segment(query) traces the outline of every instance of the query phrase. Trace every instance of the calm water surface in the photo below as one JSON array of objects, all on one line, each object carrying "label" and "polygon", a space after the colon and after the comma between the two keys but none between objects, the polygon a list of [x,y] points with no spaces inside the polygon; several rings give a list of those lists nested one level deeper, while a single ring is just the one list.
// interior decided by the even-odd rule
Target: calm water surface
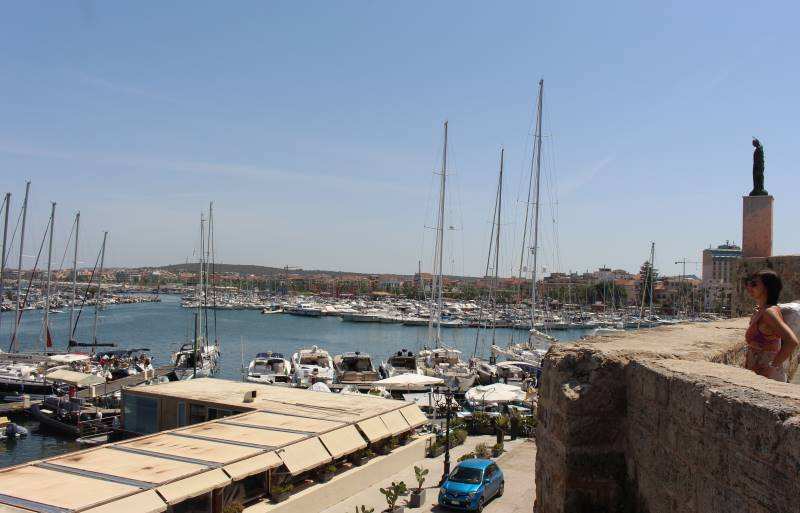
[{"label": "calm water surface", "polygon": [[[359,323],[343,322],[337,317],[310,318],[280,314],[265,315],[253,310],[222,310],[217,312],[216,327],[222,351],[217,377],[241,380],[243,347],[245,368],[255,353],[268,350],[282,352],[288,358],[296,349],[316,344],[334,354],[357,350],[371,354],[376,366],[391,353],[403,348],[415,351],[427,343],[428,327],[410,327],[397,324]],[[193,328],[193,310],[181,308],[178,296],[162,296],[162,302],[110,306],[98,314],[98,340],[102,342],[116,342],[119,348],[149,347],[156,366],[168,364],[171,352],[190,339]],[[73,442],[50,432],[39,432],[38,423],[15,416],[14,421],[25,425],[32,433],[27,438],[0,443],[0,467],[22,463],[35,459],[70,452],[80,447]],[[444,342],[463,351],[466,357],[471,356],[477,340],[478,354],[487,357],[492,341],[490,332],[465,327],[464,329],[442,329]],[[24,315],[19,337],[22,351],[42,349],[39,338],[43,313],[29,310]],[[56,348],[66,346],[68,317],[66,312],[51,315],[51,331]],[[77,332],[77,340],[90,341],[94,311],[87,307],[81,316]],[[0,349],[8,350],[14,314],[4,313],[0,330]],[[523,341],[527,335],[525,331],[498,329],[495,335],[498,346],[511,341]],[[573,330],[555,333],[562,340],[574,340],[583,335],[584,331]],[[209,328],[213,338],[213,313],[209,313]]]}]

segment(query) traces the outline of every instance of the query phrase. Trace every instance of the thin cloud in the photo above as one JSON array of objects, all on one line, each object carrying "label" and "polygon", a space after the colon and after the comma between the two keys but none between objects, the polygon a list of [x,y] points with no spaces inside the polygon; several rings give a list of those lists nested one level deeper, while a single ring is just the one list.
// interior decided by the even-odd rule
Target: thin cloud
[{"label": "thin cloud", "polygon": [[609,167],[610,164],[616,160],[616,154],[615,152],[608,155],[604,158],[594,163],[589,167],[576,175],[566,182],[563,187],[564,194],[567,195],[572,193],[584,186],[590,182]]}]

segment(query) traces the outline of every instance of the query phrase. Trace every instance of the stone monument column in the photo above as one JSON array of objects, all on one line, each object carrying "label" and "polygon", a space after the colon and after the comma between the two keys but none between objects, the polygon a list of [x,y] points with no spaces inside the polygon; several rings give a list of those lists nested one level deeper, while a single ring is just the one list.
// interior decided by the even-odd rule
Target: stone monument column
[{"label": "stone monument column", "polygon": [[742,254],[743,258],[760,257],[772,257],[773,213],[773,204],[774,198],[764,189],[764,152],[763,147],[759,140],[754,137],[752,144],[755,148],[753,156],[753,189],[748,196],[743,197],[743,223]]},{"label": "stone monument column", "polygon": [[742,254],[743,258],[758,257],[772,257],[773,221],[773,195],[761,195],[759,196],[743,196],[743,219]]}]

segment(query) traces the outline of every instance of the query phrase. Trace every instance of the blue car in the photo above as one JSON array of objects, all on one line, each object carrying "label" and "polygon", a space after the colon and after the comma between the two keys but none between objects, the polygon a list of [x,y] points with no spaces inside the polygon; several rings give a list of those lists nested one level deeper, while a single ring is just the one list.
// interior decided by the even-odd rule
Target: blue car
[{"label": "blue car", "polygon": [[484,507],[492,498],[502,496],[504,491],[504,474],[493,460],[479,459],[468,459],[459,463],[440,488],[438,502],[440,506],[478,512],[482,511]]}]

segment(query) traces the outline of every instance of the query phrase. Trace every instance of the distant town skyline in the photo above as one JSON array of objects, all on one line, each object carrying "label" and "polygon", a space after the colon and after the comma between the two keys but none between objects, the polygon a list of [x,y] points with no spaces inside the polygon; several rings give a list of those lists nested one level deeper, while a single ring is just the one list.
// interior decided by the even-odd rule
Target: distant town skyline
[{"label": "distant town skyline", "polygon": [[[10,233],[14,231],[26,178],[33,182],[24,264],[30,268],[41,243],[51,200],[58,203],[53,267],[72,265],[65,244],[75,210],[81,210],[80,265],[93,264],[104,229],[110,232],[107,267],[161,266],[196,258],[200,213],[214,200],[218,262],[382,274],[410,274],[431,271],[433,231],[443,120],[449,120],[451,137],[445,274],[481,277],[485,272],[500,147],[506,151],[500,275],[518,275],[537,81],[545,77],[545,104],[540,272],[585,272],[605,265],[635,273],[649,255],[650,240],[656,242],[655,266],[665,275],[679,276],[685,258],[687,274],[700,274],[702,251],[727,241],[741,242],[741,196],[750,191],[751,136],[760,137],[766,153],[766,189],[775,196],[775,254],[796,253],[800,234],[792,225],[800,210],[791,193],[800,187],[792,156],[797,137],[792,122],[800,113],[795,97],[800,73],[791,63],[799,37],[792,22],[800,7],[788,3],[775,10],[749,5],[677,2],[668,6],[627,3],[537,5],[513,1],[498,9],[470,1],[424,4],[241,2],[234,8],[210,2],[156,4],[63,3],[57,4],[10,4],[0,22],[3,43],[0,132],[0,167],[5,178],[1,192],[13,192]],[[16,266],[16,240],[7,265]]]}]

